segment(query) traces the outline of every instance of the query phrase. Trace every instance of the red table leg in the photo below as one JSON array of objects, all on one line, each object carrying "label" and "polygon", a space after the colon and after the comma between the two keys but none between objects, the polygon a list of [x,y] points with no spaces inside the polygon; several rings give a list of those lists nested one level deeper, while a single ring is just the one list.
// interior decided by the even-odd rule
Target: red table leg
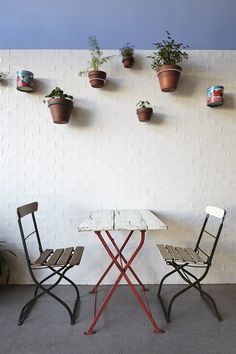
[{"label": "red table leg", "polygon": [[[125,257],[123,256],[122,251],[121,249],[120,251],[114,240],[109,231],[106,231],[106,233],[116,250],[125,263],[126,265],[127,263],[127,261]],[[143,291],[148,291],[149,289],[145,287],[141,281],[138,277],[137,274],[136,274],[131,266],[128,267],[128,268],[131,272],[139,284],[142,288]]]},{"label": "red table leg", "polygon": [[[91,293],[95,293],[96,290],[103,280],[109,271],[115,263],[113,259],[112,261],[108,267],[99,280],[95,286],[90,292]],[[124,242],[120,249],[115,257],[117,259],[125,247],[133,233],[133,231],[131,231]]]},{"label": "red table leg", "polygon": [[[130,287],[136,298],[146,314],[153,326],[154,332],[159,333],[163,333],[163,331],[159,328],[157,324],[153,318],[151,312],[149,308],[142,299],[134,286],[130,280],[126,273],[127,269],[129,269],[131,264],[141,249],[144,243],[145,237],[145,231],[141,231],[141,239],[139,244],[133,254],[127,262],[123,268],[122,267],[117,260],[118,256],[114,256],[112,252],[104,239],[100,231],[97,231],[96,233],[110,257],[111,257],[114,263],[120,271],[120,275],[118,277],[116,281],[110,290],[99,310],[85,334],[92,334],[96,333],[93,330],[97,322],[112,296],[123,276]],[[120,251],[119,249],[118,255],[119,255]]]}]

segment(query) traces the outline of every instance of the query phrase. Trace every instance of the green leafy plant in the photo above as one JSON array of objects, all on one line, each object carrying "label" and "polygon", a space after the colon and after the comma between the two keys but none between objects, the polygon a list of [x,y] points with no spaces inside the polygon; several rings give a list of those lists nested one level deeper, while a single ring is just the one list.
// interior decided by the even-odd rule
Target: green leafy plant
[{"label": "green leafy plant", "polygon": [[122,55],[124,57],[130,57],[132,56],[134,52],[134,48],[136,48],[129,42],[127,42],[126,45],[125,45],[119,49],[120,53],[120,55]]},{"label": "green leafy plant", "polygon": [[6,253],[9,253],[15,256],[16,256],[16,254],[8,249],[7,249],[2,245],[5,244],[5,241],[0,241],[0,277],[3,276],[7,277],[6,278],[6,283],[10,282],[9,281],[10,273],[11,271],[8,260],[6,256]]},{"label": "green leafy plant", "polygon": [[5,72],[0,72],[0,80],[6,79],[8,75],[8,72],[4,73]]},{"label": "green leafy plant", "polygon": [[100,69],[100,68],[103,64],[108,62],[114,56],[103,56],[103,51],[101,51],[99,44],[95,36],[90,36],[89,39],[89,45],[91,53],[91,58],[88,62],[89,66],[84,70],[79,73],[80,77],[81,76],[89,72],[90,71],[96,71]]},{"label": "green leafy plant", "polygon": [[[62,90],[58,87],[56,87],[56,88],[52,90],[50,94],[46,95],[45,97],[50,99],[50,98],[54,99],[55,98],[59,98],[64,99],[73,100],[73,96],[65,94],[63,90]],[[46,102],[46,100],[43,101]]]},{"label": "green leafy plant", "polygon": [[135,105],[139,108],[147,108],[151,107],[151,106],[150,102],[149,102],[145,100],[146,101],[140,101]]},{"label": "green leafy plant", "polygon": [[165,31],[167,35],[167,40],[164,40],[161,42],[154,43],[154,47],[155,46],[157,51],[153,52],[153,56],[148,56],[148,58],[152,59],[152,61],[151,68],[155,70],[160,66],[165,65],[175,65],[179,63],[185,59],[188,59],[188,54],[184,51],[182,50],[189,48],[188,44],[187,46],[183,45],[183,43],[178,43],[173,39],[168,31]]}]

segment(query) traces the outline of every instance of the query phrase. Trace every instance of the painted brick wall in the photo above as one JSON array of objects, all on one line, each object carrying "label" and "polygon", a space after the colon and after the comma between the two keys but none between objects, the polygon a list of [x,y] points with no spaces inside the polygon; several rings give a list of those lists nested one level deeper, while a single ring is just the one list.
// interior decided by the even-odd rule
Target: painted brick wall
[{"label": "painted brick wall", "polygon": [[[116,57],[104,67],[108,74],[109,81],[105,89],[93,89],[86,78],[80,78],[77,73],[85,67],[89,55],[88,51],[52,50],[2,50],[0,54],[1,71],[10,71],[8,80],[0,83],[1,134],[0,157],[1,164],[0,239],[7,241],[10,248],[17,252],[17,259],[12,259],[12,283],[30,283],[25,263],[16,218],[16,206],[37,200],[39,204],[38,220],[44,247],[58,247],[78,244],[86,246],[81,267],[72,271],[71,276],[77,283],[95,283],[108,261],[101,245],[93,234],[76,232],[79,221],[91,210],[117,208],[148,208],[158,213],[160,217],[169,227],[168,231],[148,233],[146,243],[134,265],[145,283],[157,283],[167,270],[154,246],[158,242],[193,246],[204,217],[204,209],[207,204],[221,206],[228,211],[225,226],[211,271],[207,279],[210,283],[235,282],[236,248],[235,238],[236,230],[235,222],[236,130],[235,110],[236,100],[235,67],[236,51],[190,51],[190,60],[183,65],[183,71],[178,90],[173,94],[161,93],[157,79],[146,57],[151,52],[139,50],[136,54],[136,66],[132,69],[123,69],[120,57]],[[53,125],[48,107],[42,101],[44,95],[57,85],[75,97],[75,109],[69,125]],[[37,89],[34,93],[26,94],[15,90],[15,73],[19,68],[34,71]],[[214,109],[206,106],[206,87],[215,84],[225,85],[225,105]],[[135,113],[135,104],[141,99],[147,99],[152,103],[155,114],[151,123],[139,123]],[[116,275],[115,269],[105,280],[108,284]],[[137,234],[129,246],[133,247],[138,240]],[[117,54],[117,51],[106,51],[107,54]],[[34,245],[30,242],[31,250],[35,253]],[[174,277],[171,282],[180,281]]]}]

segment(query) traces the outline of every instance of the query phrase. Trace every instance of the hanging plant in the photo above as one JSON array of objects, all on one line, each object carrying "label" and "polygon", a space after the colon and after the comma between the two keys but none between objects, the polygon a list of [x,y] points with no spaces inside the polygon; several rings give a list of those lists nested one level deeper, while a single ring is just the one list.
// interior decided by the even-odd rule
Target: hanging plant
[{"label": "hanging plant", "polygon": [[[52,90],[50,94],[49,94],[44,97],[48,98],[48,107],[50,108],[52,116],[53,122],[57,124],[65,124],[69,122],[70,117],[72,108],[73,108],[73,96],[65,94],[63,90],[62,90],[58,87],[56,87],[56,88]],[[46,102],[46,100],[43,101]]]},{"label": "hanging plant", "polygon": [[129,68],[133,66],[134,62],[134,58],[133,56],[134,52],[134,48],[135,48],[130,42],[126,42],[128,43],[119,49],[120,53],[121,56],[122,54],[122,63],[123,63],[125,68]]},{"label": "hanging plant", "polygon": [[106,72],[99,70],[103,64],[107,63],[114,56],[103,56],[103,52],[101,50],[98,42],[95,36],[91,36],[90,38],[89,36],[89,45],[91,53],[91,58],[88,62],[88,67],[84,70],[79,73],[80,76],[86,74],[88,75],[91,86],[95,88],[100,88],[104,86],[106,82]]},{"label": "hanging plant", "polygon": [[146,122],[150,121],[151,117],[152,113],[153,115],[153,110],[149,102],[145,100],[146,101],[140,101],[135,105],[138,107],[136,111],[138,118],[140,122]]},{"label": "hanging plant", "polygon": [[159,78],[161,89],[164,92],[172,92],[176,90],[178,83],[180,74],[182,70],[181,66],[177,65],[181,62],[188,59],[188,54],[182,50],[190,47],[186,46],[182,43],[178,43],[173,39],[168,31],[166,31],[167,36],[167,40],[164,40],[161,42],[154,43],[155,49],[158,51],[153,52],[153,55],[147,57],[152,59],[152,63],[151,65],[152,69],[156,70]]}]

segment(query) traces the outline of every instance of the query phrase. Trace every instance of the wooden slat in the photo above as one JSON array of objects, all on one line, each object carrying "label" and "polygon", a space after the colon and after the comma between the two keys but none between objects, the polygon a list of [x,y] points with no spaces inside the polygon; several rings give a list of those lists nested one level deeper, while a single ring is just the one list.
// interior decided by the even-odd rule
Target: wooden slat
[{"label": "wooden slat", "polygon": [[189,262],[193,262],[193,260],[191,256],[190,257],[189,253],[186,252],[185,249],[184,249],[180,247],[175,247],[175,248],[179,254],[180,254],[184,261]]},{"label": "wooden slat", "polygon": [[149,210],[147,209],[143,209],[145,210],[138,210],[138,211],[147,225],[147,229],[150,230],[167,229],[167,226],[154,214]]},{"label": "wooden slat", "polygon": [[166,245],[166,248],[170,254],[172,258],[172,259],[177,260],[183,261],[183,259],[180,254],[176,251],[174,247],[170,245]]},{"label": "wooden slat", "polygon": [[194,251],[193,249],[189,248],[185,248],[185,251],[190,254],[190,255],[195,262],[197,262],[204,263],[204,262],[199,255],[195,252]]},{"label": "wooden slat", "polygon": [[214,216],[218,218],[222,219],[225,214],[225,210],[222,209],[217,207],[211,206],[207,206],[205,210],[207,214]]},{"label": "wooden slat", "polygon": [[64,250],[65,249],[56,249],[46,263],[46,265],[51,266],[56,265],[58,260],[62,254]]},{"label": "wooden slat", "polygon": [[172,258],[170,254],[168,252],[165,247],[165,245],[161,244],[157,244],[157,246],[162,256],[165,260],[172,260]]},{"label": "wooden slat", "polygon": [[110,210],[111,211],[95,211],[90,214],[88,218],[87,218],[81,222],[78,228],[78,231],[96,231],[113,230],[114,228],[114,211]]},{"label": "wooden slat", "polygon": [[147,230],[147,225],[144,220],[143,218],[137,210],[115,210],[114,213],[114,230]]},{"label": "wooden slat", "polygon": [[34,203],[31,203],[21,206],[17,208],[17,214],[19,218],[21,218],[29,214],[37,211],[38,209],[38,203],[36,202],[32,202]]},{"label": "wooden slat", "polygon": [[80,264],[80,263],[84,249],[84,247],[76,247],[72,256],[69,262],[69,264],[73,266],[73,265],[77,265]]},{"label": "wooden slat", "polygon": [[49,256],[53,251],[52,249],[46,249],[39,257],[34,263],[34,265],[41,265],[46,261]]},{"label": "wooden slat", "polygon": [[71,255],[73,251],[73,247],[69,247],[69,248],[64,249],[64,251],[59,259],[57,263],[58,266],[62,266],[67,264],[69,261],[71,257]]}]

